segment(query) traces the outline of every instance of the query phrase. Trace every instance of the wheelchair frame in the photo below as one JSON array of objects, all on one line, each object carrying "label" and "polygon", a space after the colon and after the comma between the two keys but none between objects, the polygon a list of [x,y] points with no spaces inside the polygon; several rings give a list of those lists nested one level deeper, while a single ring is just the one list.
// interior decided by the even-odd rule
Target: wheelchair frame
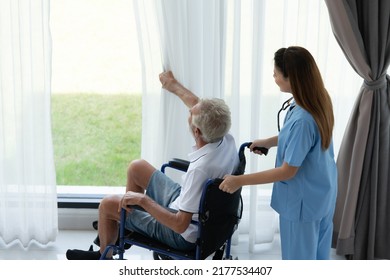
[{"label": "wheelchair frame", "polygon": [[[126,209],[121,210],[119,237],[119,245],[108,245],[100,259],[105,259],[107,254],[110,250],[119,255],[119,260],[124,260],[125,246],[127,244],[138,246],[153,251],[153,255],[154,259],[169,259],[198,260],[205,259],[214,254],[213,259],[222,259],[224,250],[225,254],[224,259],[233,259],[230,253],[231,249],[231,239],[233,234],[237,228],[242,216],[242,210],[243,204],[241,194],[241,188],[233,194],[225,193],[217,188],[223,179],[217,178],[207,180],[203,187],[199,210],[199,221],[191,221],[198,225],[198,236],[195,249],[188,251],[183,251],[174,249],[164,244],[136,232],[132,232],[129,236],[125,236],[125,229]],[[204,232],[206,227],[210,224],[209,219],[213,219],[211,223],[216,223],[222,217],[212,217],[213,213],[204,208],[216,203],[208,203],[207,196],[211,195],[216,196],[223,196],[223,200],[227,202],[226,204],[234,207],[229,211],[235,211],[235,214],[229,213],[228,219],[231,219],[227,232],[223,232],[224,237],[220,239],[205,242]],[[174,159],[162,165],[161,170],[164,174],[167,167],[185,172],[188,168],[189,162],[181,159]],[[249,141],[241,145],[239,151],[239,165],[233,175],[239,175],[244,173],[246,162],[244,150],[252,144]],[[213,246],[209,248],[207,242],[212,242]],[[137,209],[142,210],[142,208],[136,207]],[[223,218],[227,218],[226,214]]]}]

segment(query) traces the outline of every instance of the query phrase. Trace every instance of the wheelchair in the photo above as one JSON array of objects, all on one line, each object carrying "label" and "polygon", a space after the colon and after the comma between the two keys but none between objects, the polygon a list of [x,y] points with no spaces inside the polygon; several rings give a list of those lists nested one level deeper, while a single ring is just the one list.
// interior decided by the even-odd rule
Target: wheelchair
[{"label": "wheelchair", "polygon": [[[108,246],[102,254],[101,259],[105,259],[109,251],[113,249],[113,254],[120,256],[116,259],[123,260],[125,251],[132,246],[138,246],[153,252],[153,258],[156,260],[200,260],[208,258],[213,254],[212,259],[232,259],[231,252],[231,239],[233,234],[237,228],[242,216],[243,204],[241,194],[241,188],[233,194],[229,194],[220,190],[218,185],[224,180],[220,178],[208,179],[203,186],[198,215],[198,221],[191,221],[198,225],[198,234],[195,249],[188,251],[183,251],[177,250],[157,241],[136,232],[126,233],[128,232],[125,228],[126,210],[122,208],[121,213],[118,242]],[[239,175],[244,174],[246,165],[245,148],[249,147],[252,143],[248,142],[241,145],[238,152],[239,160],[239,164],[233,175]],[[189,162],[181,159],[173,159],[167,163],[162,165],[161,170],[164,174],[167,167],[171,168],[184,172],[188,170]],[[142,210],[141,207],[136,209]]]}]

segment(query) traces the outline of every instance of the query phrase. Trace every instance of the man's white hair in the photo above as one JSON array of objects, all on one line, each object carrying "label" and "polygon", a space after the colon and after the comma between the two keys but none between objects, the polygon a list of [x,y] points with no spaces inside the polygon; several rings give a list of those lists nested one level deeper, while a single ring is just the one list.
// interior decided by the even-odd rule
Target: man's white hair
[{"label": "man's white hair", "polygon": [[212,99],[201,99],[199,107],[199,113],[192,116],[192,124],[199,128],[202,133],[202,138],[205,142],[210,143],[215,142],[220,140],[229,132],[231,125],[231,115],[230,110],[226,103],[222,99],[214,98]]}]

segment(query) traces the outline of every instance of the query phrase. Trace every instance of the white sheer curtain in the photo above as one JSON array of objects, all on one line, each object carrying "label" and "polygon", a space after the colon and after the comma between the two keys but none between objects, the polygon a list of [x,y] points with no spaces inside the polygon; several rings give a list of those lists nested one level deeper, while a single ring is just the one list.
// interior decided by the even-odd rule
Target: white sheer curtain
[{"label": "white sheer curtain", "polygon": [[0,241],[9,244],[15,241],[26,247],[34,240],[42,245],[55,240],[58,229],[55,173],[51,132],[50,109],[51,42],[49,27],[49,0],[26,1],[22,0],[0,0],[0,158]]},{"label": "white sheer curtain", "polygon": [[[185,157],[192,140],[187,132],[186,119],[188,113],[178,99],[161,91],[157,75],[163,68],[172,70],[178,79],[191,90],[201,96],[224,98],[231,108],[233,120],[232,133],[235,137],[238,145],[243,142],[277,134],[277,113],[282,102],[290,96],[280,92],[273,79],[273,55],[278,48],[293,45],[300,45],[308,49],[314,56],[319,66],[328,89],[333,99],[336,121],[334,140],[337,153],[355,98],[354,94],[357,90],[353,81],[359,78],[350,68],[339,48],[332,34],[325,2],[318,0],[234,0],[207,1],[191,0],[134,0],[138,29],[144,80],[143,97],[143,137],[142,156],[157,164],[171,157]],[[249,251],[257,250],[256,245],[271,242],[278,229],[277,216],[269,206],[272,185],[244,188],[244,216],[239,228],[240,234],[249,234]],[[271,150],[268,156],[263,157],[247,154],[248,162],[247,173],[274,167],[275,150]]]},{"label": "white sheer curtain", "polygon": [[155,1],[134,1],[140,41],[141,58],[143,67],[143,120],[142,155],[157,165],[172,157],[186,158],[194,143],[188,129],[188,110],[176,96],[161,90],[158,75],[163,69],[171,70],[180,81],[200,97],[218,97],[223,98],[223,57],[220,53],[224,50],[225,6],[224,1],[211,1],[203,0],[181,1],[173,0]]}]

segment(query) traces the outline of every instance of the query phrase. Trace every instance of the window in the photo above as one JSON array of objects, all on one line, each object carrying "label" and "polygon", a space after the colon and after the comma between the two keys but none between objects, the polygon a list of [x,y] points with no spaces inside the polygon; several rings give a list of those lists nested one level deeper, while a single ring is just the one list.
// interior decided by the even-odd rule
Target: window
[{"label": "window", "polygon": [[126,181],[126,169],[129,162],[140,155],[141,119],[141,75],[136,32],[131,0],[70,0],[64,1],[52,0],[50,17],[52,40],[52,115],[53,135],[58,191],[59,195],[65,197],[70,194],[88,195],[115,192],[115,186],[124,186]]}]

